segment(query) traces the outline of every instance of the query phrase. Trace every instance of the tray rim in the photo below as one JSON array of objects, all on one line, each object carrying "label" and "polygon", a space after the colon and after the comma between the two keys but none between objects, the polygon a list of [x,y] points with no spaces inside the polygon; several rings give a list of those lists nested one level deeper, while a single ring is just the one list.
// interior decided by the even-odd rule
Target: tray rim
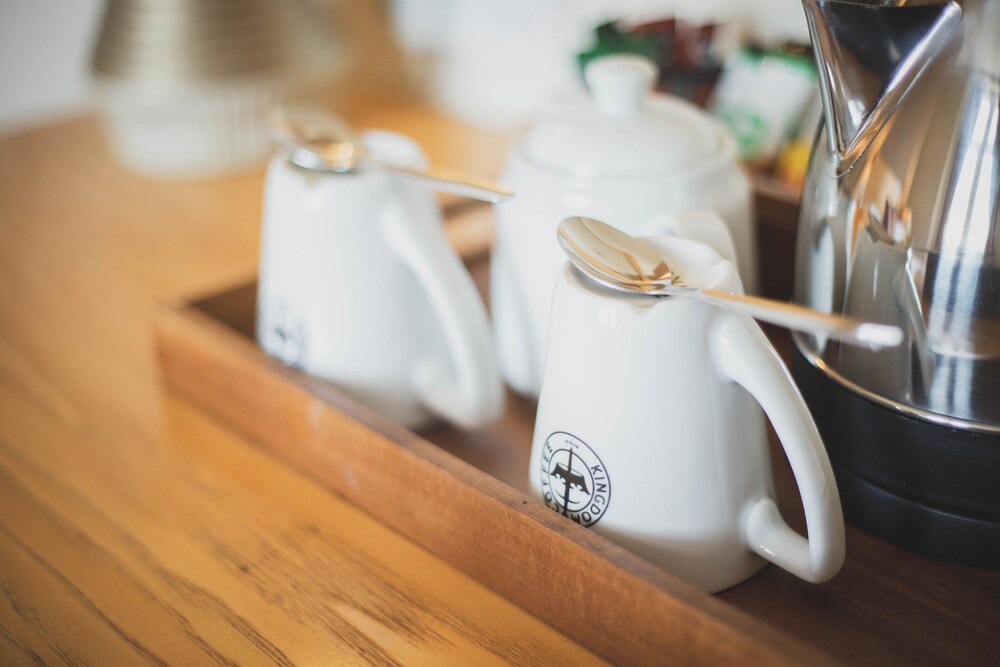
[{"label": "tray rim", "polygon": [[[836,664],[828,654],[779,628],[682,581],[619,546],[557,514],[526,495],[401,426],[379,416],[331,386],[285,366],[265,355],[249,338],[197,306],[212,298],[250,287],[247,283],[197,297],[159,305],[154,318],[154,333],[165,384],[289,466],[351,502],[385,524],[601,656],[616,662],[645,663],[667,659],[698,664]],[[504,539],[495,541],[505,551],[487,567],[478,547],[464,547],[448,534],[453,525],[443,525],[431,518],[391,509],[408,503],[380,501],[357,484],[360,469],[369,485],[417,474],[427,477],[402,486],[402,493],[425,493],[431,508],[456,523],[472,498],[478,511],[502,526]],[[582,580],[569,575],[583,571],[615,594],[600,601],[608,609],[603,621],[585,617],[588,604],[579,612],[552,609],[545,590],[571,591],[577,601],[593,605],[599,596]],[[298,452],[274,434],[276,421],[280,428],[301,434],[309,444]],[[264,390],[271,398],[247,411],[255,400],[249,389]],[[528,563],[516,562],[532,549],[546,554],[548,566],[536,555]],[[388,460],[403,469],[373,469],[373,462]],[[442,496],[443,488],[463,499],[457,503]],[[228,381],[233,374],[244,376],[239,384]],[[329,460],[331,451],[341,457],[339,463]],[[315,430],[320,423],[323,432],[318,439]],[[286,411],[279,420],[272,411]]]}]

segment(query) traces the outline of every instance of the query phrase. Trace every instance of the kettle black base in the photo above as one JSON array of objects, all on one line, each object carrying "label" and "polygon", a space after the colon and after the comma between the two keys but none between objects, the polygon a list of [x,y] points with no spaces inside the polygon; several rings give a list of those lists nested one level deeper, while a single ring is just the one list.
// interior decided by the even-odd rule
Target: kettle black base
[{"label": "kettle black base", "polygon": [[962,430],[926,421],[886,408],[845,387],[817,367],[793,344],[792,371],[814,416],[833,465],[846,518],[865,531],[915,553],[972,567],[1000,570],[1000,483],[996,482],[1000,464],[1000,435]]}]

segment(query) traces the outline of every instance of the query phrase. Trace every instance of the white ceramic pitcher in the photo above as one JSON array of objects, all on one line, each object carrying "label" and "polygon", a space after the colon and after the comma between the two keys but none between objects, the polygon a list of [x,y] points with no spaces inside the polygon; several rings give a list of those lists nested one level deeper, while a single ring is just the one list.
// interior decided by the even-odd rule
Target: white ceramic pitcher
[{"label": "white ceramic pitcher", "polygon": [[[258,302],[257,337],[263,348],[278,359],[328,380],[396,422],[413,428],[436,414],[461,427],[475,428],[494,420],[502,410],[503,389],[492,348],[491,334],[483,303],[462,262],[445,238],[440,210],[431,192],[422,183],[386,172],[370,171],[339,173],[304,169],[279,153],[270,163],[265,194]],[[370,131],[360,137],[366,153],[383,162],[420,169],[427,161],[414,141],[395,133]]]},{"label": "white ceramic pitcher", "polygon": [[[718,591],[746,579],[769,560],[811,582],[828,580],[840,569],[844,556],[844,528],[837,488],[823,444],[795,383],[754,320],[689,299],[626,294],[601,287],[566,263],[556,281],[545,366],[530,461],[532,490],[552,509],[602,534],[708,591]],[[655,242],[672,269],[686,285],[742,292],[734,266],[705,244],[690,240],[657,238]],[[785,450],[801,493],[808,529],[808,539],[797,534],[782,519],[775,503],[764,411],[770,419]]]}]

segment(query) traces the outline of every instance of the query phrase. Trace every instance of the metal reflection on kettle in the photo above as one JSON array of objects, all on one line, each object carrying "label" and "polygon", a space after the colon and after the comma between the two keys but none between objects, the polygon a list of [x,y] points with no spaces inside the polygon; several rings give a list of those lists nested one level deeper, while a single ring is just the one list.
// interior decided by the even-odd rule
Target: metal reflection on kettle
[{"label": "metal reflection on kettle", "polygon": [[825,119],[816,142],[803,195],[796,254],[796,300],[811,307],[896,324],[907,334],[904,346],[877,354],[840,345],[822,336],[796,334],[796,373],[819,422],[840,480],[849,519],[905,547],[966,563],[1000,567],[1000,486],[995,483],[1000,464],[1000,107],[1000,3],[981,0],[912,4],[803,0],[818,66]]}]

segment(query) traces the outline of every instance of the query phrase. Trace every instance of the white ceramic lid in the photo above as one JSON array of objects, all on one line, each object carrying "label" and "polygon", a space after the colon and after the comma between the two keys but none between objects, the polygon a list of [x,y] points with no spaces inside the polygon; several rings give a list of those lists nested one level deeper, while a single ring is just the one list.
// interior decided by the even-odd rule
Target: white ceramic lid
[{"label": "white ceramic lid", "polygon": [[710,116],[692,104],[671,96],[651,94],[657,75],[657,67],[646,58],[632,55],[611,55],[590,62],[583,73],[591,95],[564,106],[542,119],[522,137],[518,147],[525,159],[544,170],[581,178],[626,178],[644,176],[669,176],[696,169],[717,157],[726,140],[723,131]]}]

